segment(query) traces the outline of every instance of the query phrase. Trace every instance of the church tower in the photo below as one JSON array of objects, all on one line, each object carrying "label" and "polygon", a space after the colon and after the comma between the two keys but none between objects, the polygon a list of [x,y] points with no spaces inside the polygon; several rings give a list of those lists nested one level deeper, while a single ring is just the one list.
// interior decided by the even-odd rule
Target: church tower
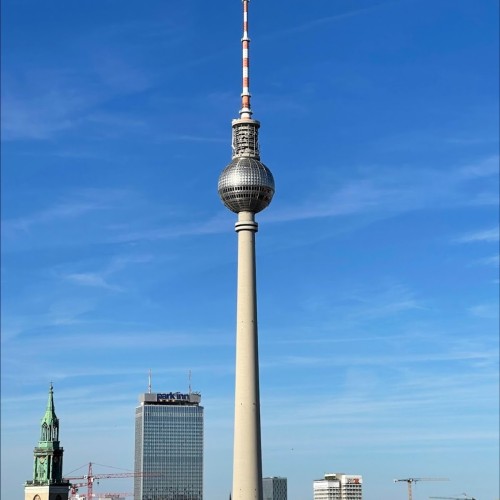
[{"label": "church tower", "polygon": [[59,440],[59,421],[55,413],[53,394],[53,384],[50,384],[47,406],[45,413],[41,421],[40,438],[38,444],[34,449],[34,456],[33,479],[25,483],[25,500],[68,500],[69,492],[69,482],[63,479],[62,475],[63,465],[63,449],[60,445]]}]

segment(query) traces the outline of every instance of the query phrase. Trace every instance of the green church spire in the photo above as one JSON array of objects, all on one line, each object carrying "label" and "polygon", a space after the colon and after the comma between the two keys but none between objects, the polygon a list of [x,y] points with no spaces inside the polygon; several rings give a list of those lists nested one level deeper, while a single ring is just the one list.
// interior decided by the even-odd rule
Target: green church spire
[{"label": "green church spire", "polygon": [[56,415],[55,410],[53,391],[53,386],[51,382],[49,389],[48,399],[45,414],[41,420],[40,437],[38,445],[34,450],[34,461],[33,480],[31,484],[45,485],[58,484],[63,483],[62,472],[63,449],[60,445],[59,440],[59,420]]},{"label": "green church spire", "polygon": [[39,447],[46,447],[48,443],[54,444],[56,441],[58,444],[59,426],[59,421],[55,413],[55,409],[53,395],[53,386],[51,382],[50,386],[48,399],[47,406],[44,417],[42,418],[41,425],[41,431],[40,438]]},{"label": "green church spire", "polygon": [[34,449],[33,468],[33,479],[25,482],[25,500],[41,499],[52,500],[68,500],[70,484],[68,480],[63,479],[62,473],[63,469],[63,449],[60,445],[59,440],[59,421],[55,413],[53,384],[50,382],[47,405],[44,416],[41,420],[40,433],[40,438],[38,444]]}]

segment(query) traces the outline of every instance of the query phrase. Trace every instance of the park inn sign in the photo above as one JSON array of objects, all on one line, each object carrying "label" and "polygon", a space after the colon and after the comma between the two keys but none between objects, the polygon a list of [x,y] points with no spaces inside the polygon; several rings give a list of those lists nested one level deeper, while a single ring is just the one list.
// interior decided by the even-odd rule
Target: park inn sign
[{"label": "park inn sign", "polygon": [[183,394],[178,392],[174,393],[170,392],[171,393],[158,393],[157,396],[157,402],[163,402],[184,401],[190,401],[190,397],[189,394]]},{"label": "park inn sign", "polygon": [[141,405],[148,404],[163,404],[186,405],[199,405],[201,401],[201,394],[197,392],[182,393],[180,392],[175,392],[155,393],[150,392],[146,393],[139,394],[139,401]]}]

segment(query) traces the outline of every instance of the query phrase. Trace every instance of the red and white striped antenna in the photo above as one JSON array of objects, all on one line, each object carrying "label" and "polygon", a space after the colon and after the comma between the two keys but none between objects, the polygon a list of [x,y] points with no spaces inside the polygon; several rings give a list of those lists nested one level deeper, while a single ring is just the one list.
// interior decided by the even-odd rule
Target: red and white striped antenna
[{"label": "red and white striped antenna", "polygon": [[248,35],[248,5],[250,0],[242,0],[243,4],[243,25],[242,50],[243,76],[242,87],[242,109],[239,111],[240,119],[251,119],[252,112],[251,110],[250,99],[251,95],[249,89],[250,78],[249,77],[249,49],[250,39]]}]

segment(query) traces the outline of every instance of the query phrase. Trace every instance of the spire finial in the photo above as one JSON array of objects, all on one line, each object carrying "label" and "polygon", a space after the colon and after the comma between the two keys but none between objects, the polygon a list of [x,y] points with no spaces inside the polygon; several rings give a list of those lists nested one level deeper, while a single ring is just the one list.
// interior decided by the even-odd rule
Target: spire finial
[{"label": "spire finial", "polygon": [[52,414],[56,412],[54,410],[54,406],[53,393],[54,393],[52,380],[49,386],[49,391],[47,405],[46,414],[48,413]]},{"label": "spire finial", "polygon": [[250,80],[249,75],[249,49],[250,39],[248,35],[248,6],[249,0],[242,0],[243,4],[243,35],[241,40],[242,42],[242,64],[243,68],[242,91],[241,98],[242,96],[242,109],[239,111],[240,119],[251,119],[252,112],[251,110],[250,99],[251,95],[249,89]]}]

